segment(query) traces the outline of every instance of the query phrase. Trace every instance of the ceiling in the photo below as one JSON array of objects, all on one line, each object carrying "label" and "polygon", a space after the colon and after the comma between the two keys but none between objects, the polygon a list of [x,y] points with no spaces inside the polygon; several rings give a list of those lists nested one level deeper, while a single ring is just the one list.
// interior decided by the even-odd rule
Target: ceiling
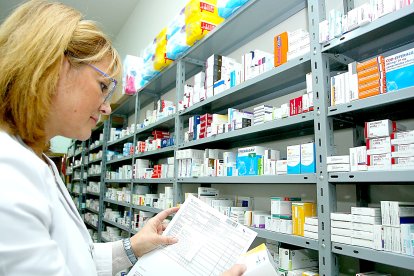
[{"label": "ceiling", "polygon": [[[137,5],[141,0],[61,0],[60,2],[73,7],[77,9],[83,13],[86,19],[96,20],[107,35],[108,34],[114,40]],[[0,0],[0,24],[11,12],[11,11],[21,3],[26,2],[23,0]]]}]

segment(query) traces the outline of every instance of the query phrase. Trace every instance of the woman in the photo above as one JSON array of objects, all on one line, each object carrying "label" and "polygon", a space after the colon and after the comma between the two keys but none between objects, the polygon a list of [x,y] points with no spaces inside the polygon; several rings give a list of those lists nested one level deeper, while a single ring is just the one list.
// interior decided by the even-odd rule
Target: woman
[{"label": "woman", "polygon": [[[67,191],[54,164],[42,153],[47,149],[50,139],[58,135],[81,140],[88,139],[101,114],[108,115],[111,111],[109,101],[115,89],[115,78],[119,75],[121,66],[119,56],[109,40],[93,22],[83,19],[79,12],[62,4],[43,1],[29,1],[18,8],[0,27],[0,244],[0,275],[112,275],[131,266],[137,258],[163,244],[172,244],[178,241],[174,238],[159,235],[164,229],[162,222],[168,216],[176,212],[177,208],[165,210],[150,220],[140,232],[129,239],[110,243],[94,244]],[[241,275],[246,268],[235,266],[223,275]]]}]

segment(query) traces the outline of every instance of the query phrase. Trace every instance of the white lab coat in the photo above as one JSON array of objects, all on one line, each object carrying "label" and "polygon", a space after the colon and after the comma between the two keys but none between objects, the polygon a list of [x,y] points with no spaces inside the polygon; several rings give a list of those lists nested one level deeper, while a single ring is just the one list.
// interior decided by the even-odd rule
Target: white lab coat
[{"label": "white lab coat", "polygon": [[112,244],[93,244],[88,232],[65,186],[60,178],[54,164],[49,167],[17,138],[11,136],[0,130],[0,275],[31,275],[35,276],[70,275],[82,276],[97,275],[112,275]]}]

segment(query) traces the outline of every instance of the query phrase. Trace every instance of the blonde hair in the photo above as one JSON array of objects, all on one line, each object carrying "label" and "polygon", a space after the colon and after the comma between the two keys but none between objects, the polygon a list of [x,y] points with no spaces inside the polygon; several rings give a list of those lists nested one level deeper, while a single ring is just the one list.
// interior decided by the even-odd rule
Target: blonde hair
[{"label": "blonde hair", "polygon": [[41,152],[47,143],[44,126],[58,82],[60,69],[65,55],[73,65],[98,62],[107,57],[111,57],[110,68],[111,76],[118,77],[121,69],[120,57],[112,45],[110,40],[97,26],[94,22],[82,19],[82,14],[74,9],[59,3],[37,0],[32,0],[18,7],[4,22],[0,27],[0,128],[12,135],[18,135],[29,147]]}]

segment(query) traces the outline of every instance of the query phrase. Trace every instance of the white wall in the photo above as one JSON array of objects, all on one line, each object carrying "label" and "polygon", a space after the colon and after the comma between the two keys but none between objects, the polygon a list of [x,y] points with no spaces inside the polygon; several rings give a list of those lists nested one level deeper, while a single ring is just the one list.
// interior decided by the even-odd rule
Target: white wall
[{"label": "white wall", "polygon": [[59,153],[66,154],[69,146],[70,146],[71,143],[71,139],[64,137],[60,136],[58,136],[51,139],[51,151],[55,153]]}]

